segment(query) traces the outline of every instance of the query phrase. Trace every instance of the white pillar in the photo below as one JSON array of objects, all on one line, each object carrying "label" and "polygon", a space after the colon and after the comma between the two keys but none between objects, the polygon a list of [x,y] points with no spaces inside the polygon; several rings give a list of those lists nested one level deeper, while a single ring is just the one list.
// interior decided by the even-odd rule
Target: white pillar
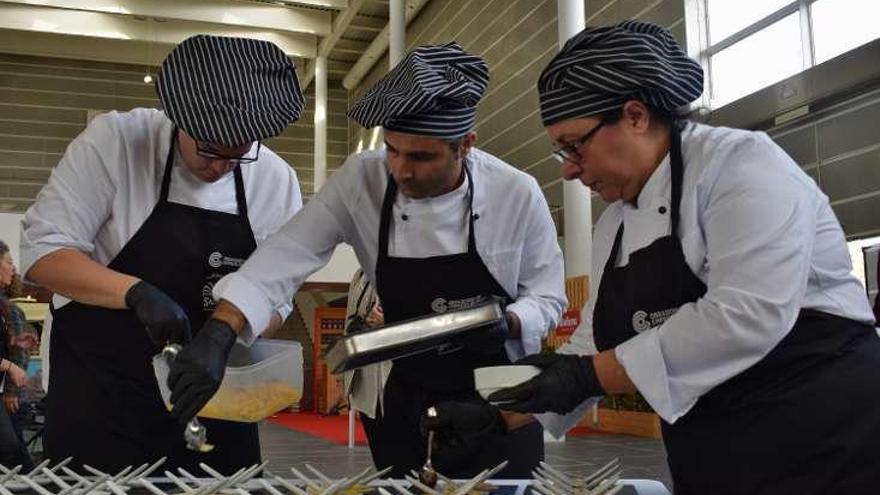
[{"label": "white pillar", "polygon": [[319,56],[316,60],[314,85],[315,91],[314,134],[314,184],[313,189],[316,194],[326,180],[327,158],[327,60],[326,56]]},{"label": "white pillar", "polygon": [[405,52],[406,18],[406,0],[390,0],[389,7],[389,71],[403,59]]},{"label": "white pillar", "polygon": [[[590,274],[591,268],[591,243],[592,221],[590,190],[578,181],[563,181],[564,233],[565,267],[565,274],[567,278]],[[584,0],[557,0],[559,44],[560,48],[570,38],[585,28],[585,19]]]}]

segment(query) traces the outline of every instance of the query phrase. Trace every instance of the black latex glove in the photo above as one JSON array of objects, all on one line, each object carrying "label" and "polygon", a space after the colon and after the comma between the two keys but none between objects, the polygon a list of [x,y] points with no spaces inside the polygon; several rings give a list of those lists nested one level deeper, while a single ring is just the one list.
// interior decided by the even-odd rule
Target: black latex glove
[{"label": "black latex glove", "polygon": [[188,317],[181,307],[167,295],[153,285],[141,280],[133,285],[126,293],[125,298],[126,305],[134,311],[137,317],[144,325],[151,340],[158,348],[170,343],[182,344],[189,342],[191,334]]},{"label": "black latex glove", "polygon": [[215,393],[222,382],[229,353],[236,339],[236,333],[227,323],[214,319],[209,319],[191,342],[182,349],[171,364],[168,380],[168,385],[171,390],[170,402],[174,405],[170,414],[183,424],[194,418]]},{"label": "black latex glove", "polygon": [[592,356],[583,356],[567,354],[546,354],[542,353],[525,357],[514,364],[521,365],[532,365],[543,369],[541,374],[521,384],[494,392],[487,399],[504,410],[533,413],[553,412],[563,414],[568,413],[589,397],[606,395],[596,375]]},{"label": "black latex glove", "polygon": [[450,401],[438,403],[433,407],[437,414],[433,416],[427,411],[423,414],[420,421],[420,429],[423,436],[427,437],[429,431],[435,431],[434,444],[439,449],[453,448],[479,441],[493,435],[506,433],[506,424],[499,410],[487,402],[482,401],[462,402]]}]

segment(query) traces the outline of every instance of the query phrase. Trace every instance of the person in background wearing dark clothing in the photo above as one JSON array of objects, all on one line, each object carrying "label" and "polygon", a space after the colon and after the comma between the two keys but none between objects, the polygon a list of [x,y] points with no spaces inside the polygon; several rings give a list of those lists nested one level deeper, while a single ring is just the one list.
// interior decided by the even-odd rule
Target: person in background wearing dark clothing
[{"label": "person in background wearing dark clothing", "polygon": [[22,328],[25,323],[22,311],[9,301],[7,296],[15,278],[15,268],[7,245],[0,241],[0,304],[0,359],[0,389],[3,393],[5,407],[0,408],[0,464],[9,468],[20,465],[24,471],[32,470],[33,464],[28,454],[19,428],[16,427],[13,417],[18,410],[17,392],[26,384],[27,376],[21,362],[21,348],[18,344],[18,338],[22,333]]}]

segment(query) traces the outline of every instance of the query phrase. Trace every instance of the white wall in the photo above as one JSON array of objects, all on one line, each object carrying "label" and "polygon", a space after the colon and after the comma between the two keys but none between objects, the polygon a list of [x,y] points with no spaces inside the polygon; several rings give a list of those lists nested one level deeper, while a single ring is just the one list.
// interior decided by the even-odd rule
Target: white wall
[{"label": "white wall", "polygon": [[16,266],[19,267],[19,250],[21,226],[21,221],[24,215],[20,213],[6,213],[0,212],[0,239],[9,246],[11,255]]}]

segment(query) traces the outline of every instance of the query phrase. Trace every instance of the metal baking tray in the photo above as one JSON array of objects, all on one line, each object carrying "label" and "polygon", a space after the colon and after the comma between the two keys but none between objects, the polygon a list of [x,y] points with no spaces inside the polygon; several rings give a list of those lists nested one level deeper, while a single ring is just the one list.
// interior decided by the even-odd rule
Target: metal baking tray
[{"label": "metal baking tray", "polygon": [[498,301],[491,300],[474,307],[446,312],[399,322],[343,337],[335,342],[325,355],[328,367],[333,373],[337,373],[379,362],[404,357],[438,348],[449,342],[451,338],[476,328],[500,322],[505,315]]}]

